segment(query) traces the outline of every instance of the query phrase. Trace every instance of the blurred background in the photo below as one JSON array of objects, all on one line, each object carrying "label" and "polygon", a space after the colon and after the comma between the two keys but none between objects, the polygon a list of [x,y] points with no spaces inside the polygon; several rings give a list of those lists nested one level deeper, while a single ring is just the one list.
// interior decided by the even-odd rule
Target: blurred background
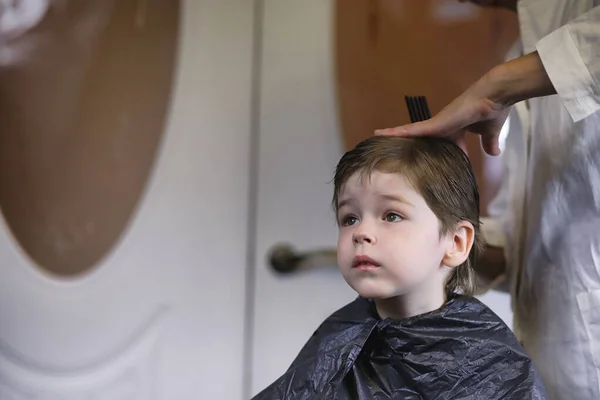
[{"label": "blurred background", "polygon": [[[484,9],[454,0],[25,0],[0,2],[0,399],[248,399],[281,375],[323,318],[356,297],[330,261],[285,274],[274,271],[268,256],[282,242],[299,252],[335,249],[337,232],[330,205],[334,167],[344,151],[380,128],[409,123],[404,95],[425,95],[434,114],[504,57],[518,36],[516,16],[507,11]],[[500,159],[483,155],[477,139],[472,139],[468,147],[479,181],[484,211],[497,189]],[[479,297],[510,325],[512,320],[508,294],[493,291]]]}]

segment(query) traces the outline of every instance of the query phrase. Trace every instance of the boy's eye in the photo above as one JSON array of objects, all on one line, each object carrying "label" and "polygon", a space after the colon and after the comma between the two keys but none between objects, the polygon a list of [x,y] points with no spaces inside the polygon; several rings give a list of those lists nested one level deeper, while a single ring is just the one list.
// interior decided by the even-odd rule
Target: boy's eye
[{"label": "boy's eye", "polygon": [[385,215],[384,219],[388,222],[398,222],[402,220],[403,219],[399,214],[393,213],[389,213]]},{"label": "boy's eye", "polygon": [[350,226],[356,223],[358,220],[356,217],[352,216],[348,216],[343,218],[342,217],[341,224],[343,226]]}]

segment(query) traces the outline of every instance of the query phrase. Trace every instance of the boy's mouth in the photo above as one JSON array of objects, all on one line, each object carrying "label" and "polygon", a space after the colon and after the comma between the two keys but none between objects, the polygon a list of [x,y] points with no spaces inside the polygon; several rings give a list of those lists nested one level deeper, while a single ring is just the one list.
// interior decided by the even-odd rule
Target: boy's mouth
[{"label": "boy's mouth", "polygon": [[360,256],[355,256],[354,260],[353,258],[352,268],[361,269],[372,269],[380,267],[380,264],[369,257],[365,255],[358,255]]}]

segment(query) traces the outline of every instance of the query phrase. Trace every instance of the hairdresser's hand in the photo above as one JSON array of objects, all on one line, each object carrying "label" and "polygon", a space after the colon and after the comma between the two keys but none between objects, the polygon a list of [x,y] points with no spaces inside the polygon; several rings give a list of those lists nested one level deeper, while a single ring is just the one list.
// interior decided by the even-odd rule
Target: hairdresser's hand
[{"label": "hairdresser's hand", "polygon": [[498,139],[502,127],[508,115],[510,106],[517,102],[534,97],[544,96],[556,93],[554,88],[544,69],[538,54],[534,52],[497,66],[485,75],[431,119],[417,123],[376,131],[375,135],[424,136],[439,136],[451,138],[464,148],[464,134],[468,132],[480,135],[482,146],[485,152],[491,155],[500,155]]},{"label": "hairdresser's hand", "polygon": [[509,110],[507,106],[495,100],[490,93],[489,83],[485,76],[429,120],[418,122],[412,124],[376,131],[375,135],[424,136],[440,136],[452,139],[465,150],[465,133],[469,132],[481,135],[481,144],[486,153],[496,155],[500,153],[498,139],[500,131],[507,117]]}]

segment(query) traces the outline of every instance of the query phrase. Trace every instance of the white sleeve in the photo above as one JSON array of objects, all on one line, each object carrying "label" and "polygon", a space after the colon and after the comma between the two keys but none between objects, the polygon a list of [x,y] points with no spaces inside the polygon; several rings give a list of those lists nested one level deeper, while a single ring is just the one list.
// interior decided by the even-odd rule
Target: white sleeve
[{"label": "white sleeve", "polygon": [[600,6],[597,6],[544,37],[535,45],[546,71],[564,105],[575,122],[582,120],[600,109]]}]

